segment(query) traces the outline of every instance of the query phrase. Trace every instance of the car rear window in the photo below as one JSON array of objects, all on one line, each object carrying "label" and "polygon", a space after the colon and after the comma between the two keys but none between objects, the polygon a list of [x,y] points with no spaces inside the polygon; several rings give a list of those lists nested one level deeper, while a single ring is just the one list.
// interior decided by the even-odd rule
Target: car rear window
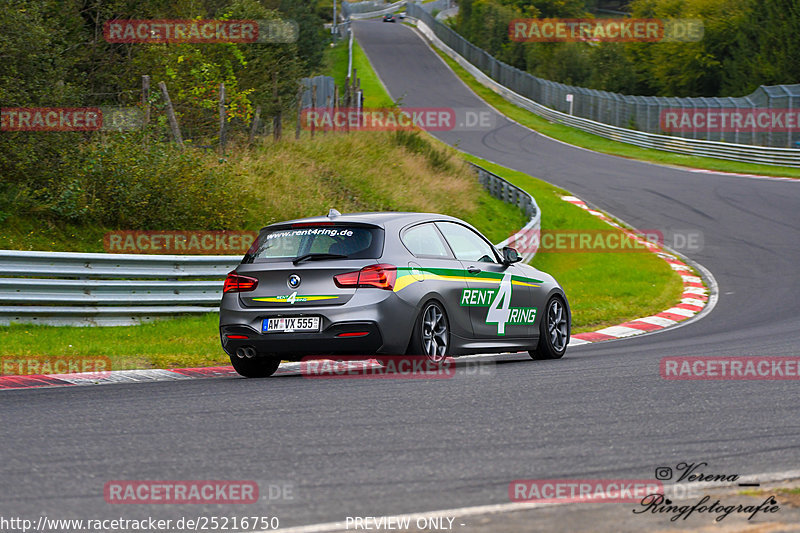
[{"label": "car rear window", "polygon": [[304,225],[268,228],[261,231],[256,241],[243,259],[243,263],[286,261],[309,254],[333,254],[355,259],[376,259],[382,255],[384,236],[384,231],[380,227],[361,225]]}]

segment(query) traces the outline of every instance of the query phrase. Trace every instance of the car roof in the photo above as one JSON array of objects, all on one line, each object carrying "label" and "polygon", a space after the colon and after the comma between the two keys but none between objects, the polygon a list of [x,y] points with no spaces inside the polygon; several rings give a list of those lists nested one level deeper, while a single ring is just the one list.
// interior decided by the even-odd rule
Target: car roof
[{"label": "car roof", "polygon": [[407,225],[416,222],[421,222],[429,220],[446,220],[465,223],[459,219],[446,215],[430,213],[406,212],[361,212],[357,213],[347,213],[338,215],[331,218],[327,216],[318,216],[279,222],[266,226],[261,229],[265,229],[275,226],[284,226],[289,224],[304,223],[352,223],[371,224],[385,228],[389,226]]}]

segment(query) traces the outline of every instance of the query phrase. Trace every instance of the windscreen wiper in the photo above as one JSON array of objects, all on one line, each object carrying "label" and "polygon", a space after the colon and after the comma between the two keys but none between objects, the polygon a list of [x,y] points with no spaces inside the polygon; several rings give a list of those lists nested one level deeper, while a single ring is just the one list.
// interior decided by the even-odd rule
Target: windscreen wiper
[{"label": "windscreen wiper", "polygon": [[326,253],[309,253],[297,257],[292,260],[293,264],[297,265],[302,262],[309,260],[341,259],[349,257],[347,255]]}]

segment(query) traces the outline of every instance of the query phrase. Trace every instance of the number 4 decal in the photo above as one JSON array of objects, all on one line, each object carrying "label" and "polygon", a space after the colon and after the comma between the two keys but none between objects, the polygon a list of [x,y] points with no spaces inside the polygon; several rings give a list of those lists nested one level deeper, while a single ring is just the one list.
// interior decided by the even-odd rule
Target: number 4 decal
[{"label": "number 4 decal", "polygon": [[497,324],[497,334],[501,336],[505,336],[505,326],[509,319],[511,311],[510,307],[512,294],[512,282],[511,273],[506,272],[500,284],[499,289],[490,305],[487,315],[486,324]]}]

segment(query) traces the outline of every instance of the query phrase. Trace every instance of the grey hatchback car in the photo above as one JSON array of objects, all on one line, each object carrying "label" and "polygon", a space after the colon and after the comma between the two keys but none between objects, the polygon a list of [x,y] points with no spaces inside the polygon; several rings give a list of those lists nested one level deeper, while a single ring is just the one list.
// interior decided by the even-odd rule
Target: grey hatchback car
[{"label": "grey hatchback car", "polygon": [[300,360],[306,356],[329,356],[420,355],[437,364],[454,355],[527,351],[533,359],[554,359],[563,357],[570,337],[571,314],[565,293],[552,276],[521,263],[517,251],[507,247],[500,251],[472,226],[457,218],[434,214],[392,212],[340,214],[332,209],[329,215],[277,223],[263,228],[240,264],[225,280],[220,309],[220,333],[222,345],[237,373],[251,378],[273,375],[282,360]]}]

